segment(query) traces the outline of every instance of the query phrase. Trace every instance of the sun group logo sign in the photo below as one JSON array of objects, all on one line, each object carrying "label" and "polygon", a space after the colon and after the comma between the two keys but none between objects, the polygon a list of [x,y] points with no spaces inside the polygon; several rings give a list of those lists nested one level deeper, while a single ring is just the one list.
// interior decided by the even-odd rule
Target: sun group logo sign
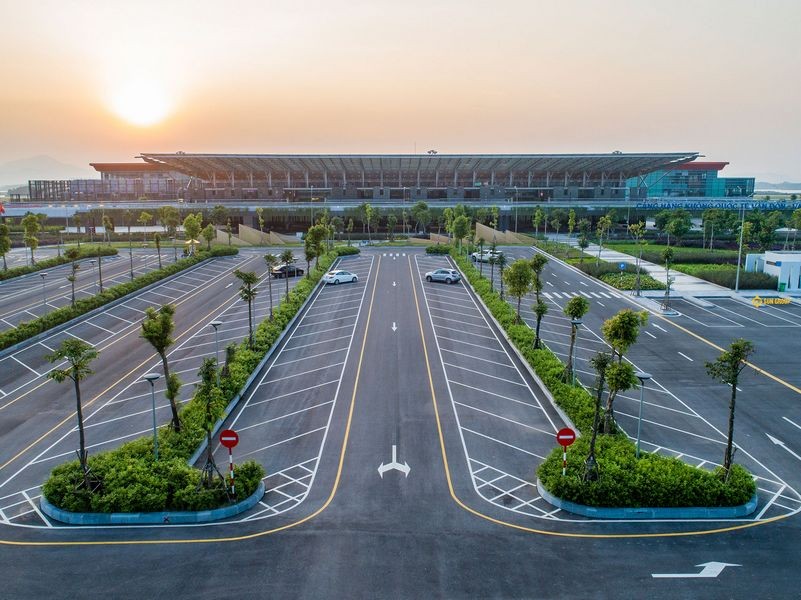
[{"label": "sun group logo sign", "polygon": [[759,308],[763,306],[770,305],[787,305],[791,304],[791,298],[773,297],[763,298],[757,295],[753,298],[751,302],[754,307]]},{"label": "sun group logo sign", "polygon": [[781,211],[786,210],[793,210],[801,208],[801,202],[795,201],[749,201],[751,202],[719,201],[660,201],[650,201],[640,202],[635,205],[637,209],[653,210],[676,209],[681,208],[689,210],[723,209],[726,210],[739,210],[744,206],[746,210],[757,210],[770,211],[777,210]]}]

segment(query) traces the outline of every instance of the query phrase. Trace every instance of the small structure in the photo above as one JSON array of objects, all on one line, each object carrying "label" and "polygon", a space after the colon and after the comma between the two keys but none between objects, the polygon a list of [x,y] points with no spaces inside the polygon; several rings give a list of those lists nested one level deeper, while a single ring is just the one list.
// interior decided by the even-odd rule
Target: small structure
[{"label": "small structure", "polygon": [[747,254],[744,271],[761,272],[778,278],[778,292],[801,291],[801,251],[769,251],[762,254]]}]

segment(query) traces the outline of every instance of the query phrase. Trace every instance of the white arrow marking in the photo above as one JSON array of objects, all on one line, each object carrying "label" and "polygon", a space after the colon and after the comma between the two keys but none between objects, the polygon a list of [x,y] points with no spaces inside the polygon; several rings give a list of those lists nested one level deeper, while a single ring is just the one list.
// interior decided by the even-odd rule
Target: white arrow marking
[{"label": "white arrow marking", "polygon": [[797,454],[792,450],[787,447],[784,442],[774,437],[769,434],[766,434],[772,443],[781,447],[797,459],[801,461],[801,455]]},{"label": "white arrow marking", "polygon": [[397,329],[396,323],[394,322],[393,321],[392,328],[392,329],[394,333]]},{"label": "white arrow marking", "polygon": [[697,565],[695,566],[703,568],[699,573],[682,573],[672,574],[668,573],[652,574],[652,578],[715,578],[728,566],[742,566],[737,564],[717,562],[708,562]]},{"label": "white arrow marking", "polygon": [[377,469],[382,479],[385,472],[394,469],[404,473],[405,477],[408,477],[410,470],[409,464],[405,462],[401,464],[397,460],[397,452],[396,445],[392,445],[392,461],[386,465],[382,462],[378,469]]},{"label": "white arrow marking", "polygon": [[394,288],[395,286],[396,288],[396,283],[394,280],[392,284]]},{"label": "white arrow marking", "polygon": [[233,281],[231,284],[230,282],[227,286],[226,284],[226,289],[232,286],[233,285]]},{"label": "white arrow marking", "polygon": [[666,330],[657,324],[655,323],[653,323],[653,326],[660,330],[664,332],[668,332]]}]

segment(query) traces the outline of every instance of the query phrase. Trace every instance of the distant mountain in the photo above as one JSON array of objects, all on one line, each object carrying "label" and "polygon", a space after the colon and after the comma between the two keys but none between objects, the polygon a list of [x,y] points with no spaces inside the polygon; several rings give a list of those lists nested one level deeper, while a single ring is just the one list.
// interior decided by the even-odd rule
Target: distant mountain
[{"label": "distant mountain", "polygon": [[91,177],[91,171],[87,168],[82,168],[63,163],[49,156],[42,155],[13,161],[0,164],[0,189],[4,189],[25,184],[32,179],[66,179]]},{"label": "distant mountain", "polygon": [[778,190],[797,191],[801,190],[801,183],[784,182],[780,183],[771,183],[767,182],[757,181],[755,184],[755,190]]}]

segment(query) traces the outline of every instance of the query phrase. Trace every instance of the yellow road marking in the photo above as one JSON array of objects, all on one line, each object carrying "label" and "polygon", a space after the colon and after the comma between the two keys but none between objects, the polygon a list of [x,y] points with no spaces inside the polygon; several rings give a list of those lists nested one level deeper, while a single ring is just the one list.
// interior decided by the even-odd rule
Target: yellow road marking
[{"label": "yellow road marking", "polygon": [[444,468],[449,492],[456,504],[471,514],[496,524],[521,531],[555,537],[605,539],[678,537],[704,535],[734,531],[758,526],[784,519],[791,515],[782,515],[761,521],[752,522],[709,530],[682,532],[615,534],[591,534],[551,531],[532,528],[501,520],[482,513],[466,505],[456,494],[453,486],[439,413],[425,337],[422,319],[411,262],[411,257],[409,257],[409,264],[423,350],[428,375],[429,385],[436,422]]},{"label": "yellow road marking", "polygon": [[380,267],[380,257],[379,255],[368,311],[364,335],[357,368],[355,381],[343,440],[335,480],[329,496],[320,508],[300,520],[275,528],[246,535],[216,538],[164,540],[153,539],[147,540],[89,541],[34,542],[6,540],[0,539],[0,545],[35,547],[43,546],[54,547],[79,546],[106,546],[139,545],[193,544],[202,543],[215,543],[243,541],[277,533],[300,525],[316,517],[328,507],[336,494],[341,477],[352,420],[363,358],[369,329]]}]

